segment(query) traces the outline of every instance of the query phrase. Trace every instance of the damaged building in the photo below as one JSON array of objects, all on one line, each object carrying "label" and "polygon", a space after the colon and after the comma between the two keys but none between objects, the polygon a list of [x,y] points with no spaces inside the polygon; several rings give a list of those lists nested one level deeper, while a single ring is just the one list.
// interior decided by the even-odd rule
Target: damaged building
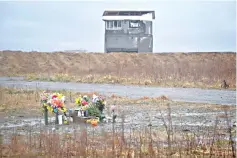
[{"label": "damaged building", "polygon": [[116,52],[137,52],[135,53],[144,52],[153,52],[153,37],[152,22],[155,18],[155,12],[153,11],[118,11],[113,10],[109,11],[104,11],[103,16],[103,20],[105,23],[104,49],[105,53]]}]

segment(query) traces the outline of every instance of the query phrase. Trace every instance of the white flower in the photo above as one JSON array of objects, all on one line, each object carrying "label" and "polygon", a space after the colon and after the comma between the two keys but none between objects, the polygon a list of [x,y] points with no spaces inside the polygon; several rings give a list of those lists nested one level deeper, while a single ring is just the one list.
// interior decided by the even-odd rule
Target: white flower
[{"label": "white flower", "polygon": [[93,93],[92,102],[95,103],[99,100],[98,96],[97,96],[94,94]]},{"label": "white flower", "polygon": [[65,103],[66,98],[64,95],[61,99],[63,103],[64,101]]},{"label": "white flower", "polygon": [[52,99],[49,99],[47,102],[49,105],[52,101]]}]

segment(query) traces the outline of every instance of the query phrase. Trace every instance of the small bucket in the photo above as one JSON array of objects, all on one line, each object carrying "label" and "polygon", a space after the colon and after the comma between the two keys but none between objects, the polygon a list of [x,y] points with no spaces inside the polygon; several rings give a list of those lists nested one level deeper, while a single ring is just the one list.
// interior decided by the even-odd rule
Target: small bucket
[{"label": "small bucket", "polygon": [[61,125],[63,124],[63,115],[58,115],[58,119],[59,123],[58,121],[59,125]]}]

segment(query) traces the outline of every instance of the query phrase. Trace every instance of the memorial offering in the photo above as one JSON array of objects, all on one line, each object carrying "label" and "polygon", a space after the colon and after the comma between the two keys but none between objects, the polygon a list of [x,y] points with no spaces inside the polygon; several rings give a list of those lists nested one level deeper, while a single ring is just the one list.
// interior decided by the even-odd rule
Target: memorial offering
[{"label": "memorial offering", "polygon": [[45,123],[47,126],[48,122],[48,110],[56,115],[56,123],[58,124],[62,124],[62,121],[65,125],[67,123],[67,119],[66,115],[67,109],[65,106],[65,96],[63,94],[59,93],[51,93],[44,91],[41,95],[41,103],[43,110],[45,114]]},{"label": "memorial offering", "polygon": [[78,116],[83,117],[87,117],[88,115],[89,101],[89,97],[86,95],[83,96],[79,95],[79,97],[75,99],[75,102],[77,106],[75,110],[78,111]]},{"label": "memorial offering", "polygon": [[[65,106],[65,98],[66,98],[63,94],[59,93],[51,93],[47,91],[44,91],[41,95],[41,103],[45,118],[45,123],[47,126],[48,122],[48,111],[55,114],[55,123],[58,124],[68,124],[68,118],[70,122],[79,123],[89,123],[94,126],[97,126],[97,123],[102,122],[100,121],[107,122],[105,121],[111,118],[105,118],[104,108],[105,110],[106,102],[105,97],[101,96],[98,96],[94,94],[91,97],[86,95],[82,96],[83,95],[79,95],[75,100],[76,107],[73,109],[69,109],[67,113],[67,109]],[[113,120],[115,120],[114,116],[114,112],[115,106],[114,108],[112,104],[111,110],[113,114]]]},{"label": "memorial offering", "polygon": [[[77,105],[76,110],[77,112],[78,110],[78,116],[81,117],[90,117],[99,118],[98,121],[102,121],[105,117],[103,112],[106,104],[105,97],[95,95],[94,93],[91,99],[86,95],[82,96],[80,94],[79,97],[75,99],[75,104]],[[91,120],[87,120],[86,122],[91,122]]]}]

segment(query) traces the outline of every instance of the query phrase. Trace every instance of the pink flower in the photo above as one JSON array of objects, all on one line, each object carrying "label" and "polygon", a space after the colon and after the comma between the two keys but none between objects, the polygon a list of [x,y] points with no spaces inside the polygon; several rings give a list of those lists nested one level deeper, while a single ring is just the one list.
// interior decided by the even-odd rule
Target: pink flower
[{"label": "pink flower", "polygon": [[114,111],[116,107],[115,105],[111,105],[111,111]]},{"label": "pink flower", "polygon": [[42,100],[44,101],[48,99],[47,98],[46,96],[42,96],[41,99]]},{"label": "pink flower", "polygon": [[53,94],[52,99],[57,98],[57,97],[58,96],[54,95]]},{"label": "pink flower", "polygon": [[89,103],[83,100],[82,102],[81,102],[83,106],[88,104]]}]

